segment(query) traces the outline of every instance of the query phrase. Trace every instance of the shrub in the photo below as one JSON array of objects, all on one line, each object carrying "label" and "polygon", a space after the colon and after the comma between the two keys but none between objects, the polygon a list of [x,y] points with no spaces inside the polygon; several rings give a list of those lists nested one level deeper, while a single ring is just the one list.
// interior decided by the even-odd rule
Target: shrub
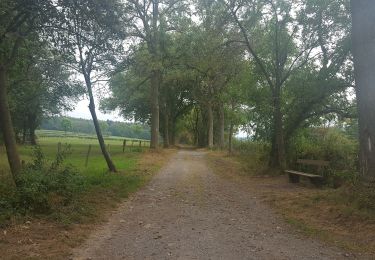
[{"label": "shrub", "polygon": [[242,140],[234,139],[233,144],[233,148],[236,153],[239,153],[242,162],[245,164],[247,172],[253,174],[273,174],[268,169],[268,165],[270,150],[270,144],[263,142],[258,142],[250,140]]},{"label": "shrub", "polygon": [[36,147],[34,151],[34,162],[25,166],[16,182],[17,186],[17,207],[25,212],[31,211],[37,213],[44,213],[49,211],[53,208],[66,205],[73,199],[75,195],[82,191],[84,187],[84,183],[83,178],[73,166],[67,166],[63,165],[64,158],[69,149],[67,148],[57,155],[55,160],[51,163],[46,160],[40,148]]},{"label": "shrub", "polygon": [[310,128],[300,130],[298,134],[290,141],[287,153],[289,165],[295,165],[296,160],[299,158],[307,159],[324,160],[330,161],[330,167],[325,173],[327,178],[328,184],[335,187],[341,186],[343,182],[353,181],[357,178],[358,166],[358,158],[357,153],[358,149],[358,145],[357,141],[342,132],[338,129],[332,128]]}]

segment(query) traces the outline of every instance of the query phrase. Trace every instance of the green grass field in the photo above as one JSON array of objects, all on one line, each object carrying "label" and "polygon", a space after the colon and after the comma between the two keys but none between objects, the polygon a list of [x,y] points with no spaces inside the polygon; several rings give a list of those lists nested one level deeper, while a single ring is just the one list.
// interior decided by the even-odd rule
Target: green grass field
[{"label": "green grass field", "polygon": [[[137,165],[142,153],[148,149],[149,143],[144,141],[140,148],[138,139],[132,142],[129,138],[124,152],[123,149],[123,138],[119,138],[109,137],[105,138],[106,144],[118,171],[116,174],[108,173],[106,163],[101,153],[98,141],[90,136],[84,137],[84,135],[76,136],[70,135],[57,131],[40,132],[37,140],[46,161],[51,162],[56,158],[58,151],[58,144],[61,143],[61,150],[65,150],[68,147],[64,161],[64,165],[72,165],[84,179],[85,183],[85,192],[83,193],[67,207],[58,207],[47,214],[62,223],[76,223],[81,221],[83,217],[92,216],[97,208],[101,208],[100,203],[101,197],[111,198],[111,201],[117,201],[141,187],[145,181],[144,176],[137,174]],[[17,193],[9,169],[5,148],[2,144],[0,147],[0,226],[5,223],[15,215],[19,215],[18,209],[13,207],[12,197]],[[22,160],[26,163],[32,163],[35,147],[29,145],[21,145],[18,147]],[[91,151],[88,160],[88,166],[85,165],[86,158],[89,146],[91,146]],[[7,210],[1,210],[2,207]]]},{"label": "green grass field", "polygon": [[[72,164],[80,170],[80,171],[92,174],[94,172],[106,172],[106,166],[105,161],[102,156],[98,142],[95,136],[76,133],[65,133],[61,131],[37,130],[38,142],[47,159],[52,160],[55,158],[58,150],[58,143],[61,143],[61,147],[63,148],[69,145],[70,147],[68,154],[66,158],[66,163]],[[105,137],[105,141],[113,160],[119,170],[127,170],[133,163],[134,154],[141,151],[149,146],[149,140],[131,139],[127,138],[125,153],[123,153],[123,142],[125,138],[119,137]],[[8,174],[9,170],[6,154],[4,146],[0,146],[0,175],[4,175]],[[31,162],[34,147],[29,145],[19,146],[19,151],[21,155],[21,159],[27,162]],[[88,151],[89,145],[92,145],[87,167],[85,167],[86,156]],[[142,141],[141,146],[139,148],[139,141]]]},{"label": "green grass field", "polygon": [[[55,130],[38,130],[37,129],[36,134],[39,138],[53,137],[60,138],[65,138],[70,137],[82,139],[91,139],[95,140],[97,139],[96,135],[92,134],[79,133],[73,132],[67,132]],[[147,140],[131,138],[116,136],[104,136],[107,141],[112,141],[112,140],[116,141],[119,140],[123,141],[125,139],[131,141],[137,141],[141,140],[147,142],[150,140]]]}]

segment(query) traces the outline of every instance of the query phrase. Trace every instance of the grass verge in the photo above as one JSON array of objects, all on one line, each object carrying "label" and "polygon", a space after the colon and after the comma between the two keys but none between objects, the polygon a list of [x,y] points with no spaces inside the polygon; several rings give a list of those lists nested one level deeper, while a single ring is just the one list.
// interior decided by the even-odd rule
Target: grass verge
[{"label": "grass verge", "polygon": [[[73,165],[84,179],[84,185],[81,191],[66,205],[60,203],[58,196],[49,196],[48,199],[53,208],[42,214],[26,211],[21,213],[16,209],[7,212],[0,210],[2,225],[0,229],[0,250],[2,259],[36,258],[59,259],[64,259],[68,258],[70,250],[81,243],[97,225],[103,222],[107,217],[124,199],[147,183],[151,178],[164,164],[175,151],[171,150],[150,151],[143,149],[133,148],[126,150],[123,154],[121,144],[111,146],[111,155],[120,172],[114,174],[106,172],[105,164],[98,149],[92,149],[88,166],[84,165],[84,156],[88,145],[76,143],[72,147],[72,152],[67,156],[66,163]],[[12,183],[5,169],[0,176],[2,183],[8,183],[0,188],[0,199],[12,194]],[[42,149],[48,159],[54,158],[56,146],[55,142],[47,142],[42,144]],[[29,160],[31,153],[29,147],[22,147],[23,159]]]},{"label": "grass verge", "polygon": [[346,185],[339,189],[324,188],[318,189],[305,182],[298,184],[289,184],[286,176],[277,175],[273,172],[268,172],[264,166],[260,166],[261,172],[254,167],[260,163],[253,160],[251,156],[247,157],[245,164],[243,156],[229,157],[226,153],[211,152],[208,157],[209,163],[216,173],[223,177],[236,183],[243,188],[255,193],[258,198],[267,203],[292,226],[299,232],[307,236],[321,240],[327,243],[350,251],[359,256],[375,258],[375,212],[371,198],[375,194],[373,190],[367,190],[356,186]]}]

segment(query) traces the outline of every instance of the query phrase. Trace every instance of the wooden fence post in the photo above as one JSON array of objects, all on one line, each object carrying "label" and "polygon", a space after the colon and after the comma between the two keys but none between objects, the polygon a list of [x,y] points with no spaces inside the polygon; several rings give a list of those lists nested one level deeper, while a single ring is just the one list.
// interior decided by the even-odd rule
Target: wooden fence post
[{"label": "wooden fence post", "polygon": [[60,154],[61,152],[61,142],[59,142],[57,146],[57,153]]},{"label": "wooden fence post", "polygon": [[139,143],[139,147],[143,146],[142,145],[142,141],[140,139]]},{"label": "wooden fence post", "polygon": [[85,167],[89,166],[88,165],[88,160],[90,155],[91,149],[91,143],[88,148],[87,155],[86,156]]},{"label": "wooden fence post", "polygon": [[126,139],[124,139],[123,144],[123,154],[125,152],[126,142],[127,142]]}]

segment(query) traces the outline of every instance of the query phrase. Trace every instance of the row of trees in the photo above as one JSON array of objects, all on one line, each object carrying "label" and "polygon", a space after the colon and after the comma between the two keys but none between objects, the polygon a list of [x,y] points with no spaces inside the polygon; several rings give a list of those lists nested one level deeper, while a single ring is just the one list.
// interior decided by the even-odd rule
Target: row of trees
[{"label": "row of trees", "polygon": [[[275,167],[285,167],[285,150],[288,142],[298,127],[318,124],[322,116],[335,114],[335,116],[352,116],[353,103],[348,92],[353,85],[350,49],[350,14],[348,1],[285,1],[193,1],[194,7],[172,2],[162,7],[167,9],[159,18],[159,26],[155,29],[156,39],[145,35],[133,45],[132,54],[124,68],[113,77],[110,86],[113,95],[102,103],[103,107],[109,109],[120,108],[123,115],[147,121],[151,112],[151,118],[157,118],[159,106],[163,124],[159,127],[164,138],[164,144],[168,147],[168,140],[173,140],[179,121],[185,121],[185,125],[194,135],[193,139],[198,144],[212,147],[215,139],[218,146],[223,148],[225,131],[229,132],[230,140],[236,128],[242,125],[250,126],[253,137],[272,142],[270,166]],[[144,17],[136,11],[148,9],[154,1],[137,2],[131,1],[133,7],[128,9],[128,16]],[[158,52],[157,61],[147,42],[149,39],[157,40]],[[143,28],[134,27],[137,33],[154,29],[143,25]],[[144,106],[150,94],[153,100],[149,107]],[[157,131],[159,124],[152,119],[153,131]],[[155,66],[157,67],[158,81],[154,83]],[[149,12],[150,17],[157,8],[153,7]],[[152,18],[145,18],[140,20],[151,22]],[[179,19],[174,18],[175,12],[179,13]],[[155,83],[158,87],[158,95],[155,91]],[[132,31],[131,35],[139,35]],[[172,110],[176,115],[170,115]]]},{"label": "row of trees", "polygon": [[[371,40],[374,34],[371,29],[373,4],[369,1],[353,1],[352,8],[349,0],[229,0],[208,1],[202,0],[147,0],[109,1],[69,0],[45,1],[5,0],[1,6],[0,47],[0,121],[12,173],[16,177],[21,168],[15,140],[15,130],[33,133],[38,120],[31,117],[29,126],[16,126],[26,122],[22,107],[21,98],[31,98],[38,115],[57,112],[68,107],[68,98],[73,98],[84,92],[90,101],[89,107],[100,146],[110,171],[116,170],[104,143],[94,100],[94,87],[109,79],[110,96],[101,101],[102,110],[120,109],[122,115],[128,119],[149,123],[151,128],[151,148],[158,148],[160,131],[165,147],[175,143],[177,135],[202,146],[224,148],[226,132],[230,151],[233,135],[239,127],[247,129],[252,138],[271,142],[270,167],[284,168],[286,164],[286,149],[297,128],[320,125],[325,117],[336,121],[357,116],[356,101],[358,102],[361,143],[361,172],[363,176],[374,177],[373,140],[373,114],[369,105],[373,97],[370,72],[372,57]],[[356,67],[355,76],[353,68],[353,54]],[[354,75],[357,79],[357,88],[354,83]],[[350,19],[353,11],[353,27]],[[352,44],[351,34],[356,36]],[[358,96],[355,100],[354,88]],[[25,84],[19,83],[25,78]]]},{"label": "row of trees", "polygon": [[[128,63],[111,79],[110,87],[113,95],[102,102],[103,109],[120,108],[124,116],[143,121],[151,119],[152,131],[160,130],[165,146],[174,141],[176,132],[199,145],[211,147],[215,144],[219,147],[224,147],[225,132],[228,133],[230,151],[232,135],[240,127],[245,128],[253,138],[271,143],[270,166],[283,169],[286,165],[286,151],[291,139],[300,127],[320,126],[327,119],[337,123],[357,116],[356,103],[371,104],[371,91],[364,91],[365,98],[359,99],[359,84],[355,87],[354,79],[352,37],[351,5],[349,0],[315,1],[300,0],[296,1],[242,0],[198,1],[167,1],[160,4],[156,1],[129,1],[127,17],[135,17],[140,20],[131,26],[130,34],[139,38],[132,46],[131,57],[127,59]],[[371,168],[372,138],[369,116],[369,107],[363,108],[359,105],[359,112],[365,119],[360,119],[361,143],[361,159],[362,176],[372,176],[374,172]],[[361,8],[371,10],[372,3],[365,1]],[[374,34],[369,28],[367,38]],[[370,16],[366,25],[370,26],[372,21]],[[150,94],[152,101],[145,106]],[[162,122],[160,126],[157,119],[159,114]],[[370,49],[364,55],[369,59]],[[366,122],[366,126],[361,126],[361,122]],[[369,79],[366,84],[371,87]],[[372,66],[367,66],[367,72]],[[357,33],[363,31],[358,28]]]},{"label": "row of trees", "polygon": [[[43,119],[39,127],[40,129],[47,130],[53,130],[71,132],[77,133],[94,134],[96,133],[92,120],[83,119],[79,118],[63,117],[54,117],[50,118]],[[99,124],[104,135],[111,136],[115,136],[131,138],[140,139],[150,139],[150,130],[148,126],[143,124],[136,124],[132,123],[120,122],[108,120],[105,121],[99,120]]]}]

